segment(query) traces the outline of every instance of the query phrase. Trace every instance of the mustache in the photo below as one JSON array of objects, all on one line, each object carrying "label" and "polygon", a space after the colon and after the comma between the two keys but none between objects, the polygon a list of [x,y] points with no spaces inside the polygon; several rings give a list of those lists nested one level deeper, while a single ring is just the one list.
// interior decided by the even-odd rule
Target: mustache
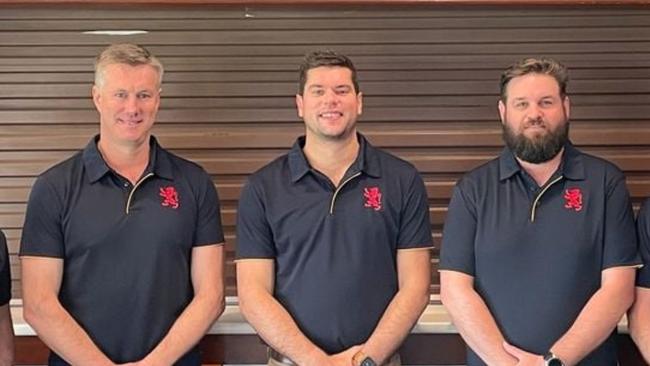
[{"label": "mustache", "polygon": [[546,122],[540,117],[536,118],[533,118],[535,119],[530,118],[526,120],[525,127],[536,126],[546,126]]}]

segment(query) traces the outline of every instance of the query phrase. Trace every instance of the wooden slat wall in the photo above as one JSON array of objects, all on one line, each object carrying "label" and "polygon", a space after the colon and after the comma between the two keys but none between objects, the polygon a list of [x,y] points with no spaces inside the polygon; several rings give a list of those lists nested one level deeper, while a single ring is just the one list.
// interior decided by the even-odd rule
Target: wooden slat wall
[{"label": "wooden slat wall", "polygon": [[[571,68],[572,140],[585,150],[616,162],[625,172],[636,205],[650,190],[650,8],[631,5],[611,7],[583,6],[459,6],[430,4],[422,6],[287,5],[221,6],[94,6],[0,6],[0,224],[9,238],[15,297],[21,297],[19,263],[16,256],[28,193],[36,175],[84,146],[97,129],[98,117],[90,101],[93,57],[108,43],[127,40],[145,45],[161,58],[166,67],[162,106],[155,131],[164,146],[203,165],[213,176],[221,197],[228,244],[228,295],[235,294],[233,258],[236,204],[244,177],[287,150],[304,128],[293,107],[298,65],[303,53],[316,48],[333,48],[351,56],[358,66],[366,108],[359,127],[374,143],[412,162],[422,171],[429,193],[435,244],[439,245],[446,208],[453,184],[463,173],[497,155],[502,145],[496,107],[499,73],[511,62],[522,57],[546,55],[558,58]],[[85,34],[86,30],[146,29],[149,34],[123,37]],[[432,291],[437,291],[437,274],[434,270]]]}]

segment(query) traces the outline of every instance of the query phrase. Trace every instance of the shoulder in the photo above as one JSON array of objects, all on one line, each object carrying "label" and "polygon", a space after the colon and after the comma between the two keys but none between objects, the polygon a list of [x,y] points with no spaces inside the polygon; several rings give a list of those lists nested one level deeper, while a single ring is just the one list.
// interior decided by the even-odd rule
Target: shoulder
[{"label": "shoulder", "polygon": [[55,164],[44,171],[39,175],[37,179],[39,180],[58,181],[58,182],[65,181],[65,178],[78,173],[82,172],[83,166],[82,151],[79,151],[70,157],[62,161]]},{"label": "shoulder", "polygon": [[196,179],[200,179],[209,178],[209,174],[207,172],[202,166],[197,163],[190,160],[177,155],[166,150],[167,149],[159,148],[159,154],[163,157],[167,159],[171,164],[175,174],[193,181]]},{"label": "shoulder", "polygon": [[372,147],[371,153],[366,156],[367,172],[371,175],[376,174],[380,175],[382,180],[386,182],[394,182],[404,187],[411,187],[416,183],[422,181],[420,174],[415,165],[408,161],[391,153],[378,148]]},{"label": "shoulder", "polygon": [[457,187],[462,190],[469,190],[478,187],[484,187],[498,182],[500,178],[500,160],[498,156],[486,162],[471,170],[458,180]]},{"label": "shoulder", "polygon": [[62,196],[78,185],[82,178],[85,172],[82,156],[82,152],[77,152],[72,156],[56,164],[42,172],[36,179],[32,188],[32,194],[45,194],[55,191],[58,195]]},{"label": "shoulder", "polygon": [[285,153],[253,172],[247,179],[247,185],[260,186],[267,186],[280,183],[284,183],[282,177],[289,177],[290,171],[288,160],[288,153]]},{"label": "shoulder", "polygon": [[613,178],[624,178],[624,175],[622,171],[618,166],[611,162],[600,157],[586,153],[580,152],[581,157],[585,166],[586,174],[601,174]]}]

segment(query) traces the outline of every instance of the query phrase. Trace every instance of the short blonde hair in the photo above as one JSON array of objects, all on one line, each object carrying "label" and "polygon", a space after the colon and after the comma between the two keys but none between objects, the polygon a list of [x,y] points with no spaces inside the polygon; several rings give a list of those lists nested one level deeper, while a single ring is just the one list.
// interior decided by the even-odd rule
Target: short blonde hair
[{"label": "short blonde hair", "polygon": [[148,65],[152,66],[158,73],[159,77],[158,87],[162,84],[164,69],[162,63],[144,47],[130,43],[121,43],[119,44],[113,44],[106,48],[96,57],[94,66],[95,72],[95,85],[101,87],[104,81],[104,76],[105,66],[112,64],[126,64],[131,66]]}]

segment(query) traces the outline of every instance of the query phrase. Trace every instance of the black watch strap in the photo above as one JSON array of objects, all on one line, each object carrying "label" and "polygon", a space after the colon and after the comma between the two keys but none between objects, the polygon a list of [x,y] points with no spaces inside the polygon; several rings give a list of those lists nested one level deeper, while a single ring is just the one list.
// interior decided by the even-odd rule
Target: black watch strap
[{"label": "black watch strap", "polygon": [[564,365],[563,361],[554,354],[552,352],[548,352],[544,357],[544,361],[546,366],[564,366]]},{"label": "black watch strap", "polygon": [[364,358],[366,359],[363,359],[360,365],[361,366],[377,366],[377,365],[372,358],[368,357]]}]

